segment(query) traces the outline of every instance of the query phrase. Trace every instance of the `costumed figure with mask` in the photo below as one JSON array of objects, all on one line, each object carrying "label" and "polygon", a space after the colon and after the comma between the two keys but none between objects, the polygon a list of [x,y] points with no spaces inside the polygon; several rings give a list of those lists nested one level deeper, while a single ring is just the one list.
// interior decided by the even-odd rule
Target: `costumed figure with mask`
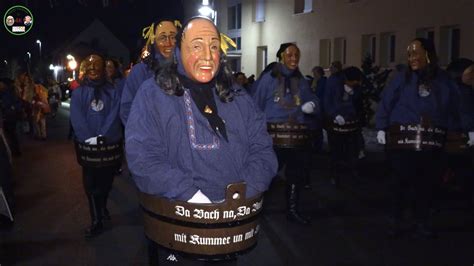
[{"label": "costumed figure with mask", "polygon": [[[271,139],[266,130],[266,122],[263,113],[259,111],[250,97],[233,82],[232,74],[225,62],[225,53],[230,39],[219,33],[215,25],[208,18],[196,17],[188,21],[176,37],[177,44],[172,62],[168,65],[163,67],[157,76],[144,82],[136,96],[125,131],[127,161],[138,189],[145,195],[166,205],[177,203],[190,207],[195,206],[199,208],[213,207],[217,204],[227,204],[229,200],[225,193],[228,185],[245,182],[246,192],[242,200],[252,199],[267,190],[276,172],[277,162],[272,146]],[[157,256],[155,247],[150,246],[150,259],[153,265],[159,260],[160,265],[206,265],[208,263],[195,261],[193,257],[188,258],[181,252],[197,254],[191,248],[199,248],[200,244],[192,245],[200,233],[180,237],[171,239],[171,243],[160,244]],[[148,238],[153,238],[151,231],[155,231],[161,235],[172,233],[162,227],[153,228],[150,223],[158,222],[157,218],[166,214],[158,212],[158,216],[148,214],[151,207],[145,206],[145,228]],[[208,254],[233,243],[222,244],[207,247]],[[235,265],[235,255],[225,257],[231,261],[221,263],[228,265]],[[178,246],[183,246],[190,249],[177,251]],[[206,231],[212,231],[212,225],[206,225]],[[193,216],[189,218],[195,223],[199,220]]]},{"label": "costumed figure with mask", "polygon": [[457,121],[453,121],[451,132],[448,132],[445,148],[448,166],[447,172],[448,176],[455,176],[449,179],[449,184],[454,184],[461,188],[464,196],[470,206],[471,210],[474,210],[474,156],[472,146],[474,146],[474,62],[466,58],[459,58],[450,63],[446,69],[450,76],[458,85],[460,92],[460,113]]},{"label": "costumed figure with mask", "polygon": [[327,81],[325,97],[324,98],[324,109],[325,125],[328,136],[328,142],[331,154],[330,167],[330,174],[331,181],[334,185],[338,185],[343,176],[344,170],[348,169],[352,178],[358,178],[357,169],[357,162],[359,151],[358,139],[361,132],[361,128],[364,118],[362,95],[360,87],[363,73],[356,67],[348,67],[330,76]]},{"label": "costumed figure with mask", "polygon": [[290,43],[283,43],[277,53],[279,63],[275,64],[272,70],[263,74],[259,79],[254,98],[257,104],[265,114],[268,122],[268,129],[273,139],[273,145],[278,158],[280,168],[287,164],[285,173],[287,185],[287,219],[302,224],[309,224],[309,220],[298,213],[299,192],[311,161],[311,152],[314,130],[320,127],[316,116],[319,112],[319,100],[311,91],[308,83],[298,69],[300,51],[296,44]]},{"label": "costumed figure with mask", "polygon": [[85,74],[80,86],[72,93],[71,108],[71,122],[74,129],[77,159],[83,170],[83,184],[88,200],[91,219],[91,225],[86,231],[86,238],[94,237],[103,231],[103,219],[110,220],[110,215],[106,207],[107,199],[113,183],[114,176],[122,160],[122,149],[123,131],[119,116],[120,100],[120,91],[106,80],[105,61],[100,55],[92,54],[85,59]]},{"label": "costumed figure with mask", "polygon": [[404,203],[408,197],[413,203],[416,235],[426,237],[434,237],[435,233],[429,223],[430,210],[432,206],[435,188],[441,179],[442,171],[442,154],[447,132],[459,114],[459,91],[454,81],[450,79],[447,73],[438,67],[436,51],[433,42],[424,38],[417,38],[410,43],[407,50],[408,54],[408,68],[398,73],[384,90],[376,114],[377,141],[385,146],[391,167],[393,179],[391,183],[392,203],[390,215],[391,227],[389,231],[390,236],[399,236],[404,231],[402,222]]},{"label": "costumed figure with mask", "polygon": [[125,80],[121,65],[119,61],[113,58],[110,58],[106,59],[106,68],[105,68],[107,76],[107,80],[114,85],[116,89],[122,91],[125,84]]},{"label": "costumed figure with mask", "polygon": [[134,65],[127,76],[123,90],[121,102],[120,116],[123,124],[126,125],[132,104],[136,94],[139,88],[144,81],[154,76],[163,64],[172,57],[173,51],[176,41],[175,37],[178,30],[178,27],[182,27],[178,20],[174,20],[163,19],[143,29],[143,33],[142,34],[146,42],[145,46],[141,53],[142,62]]}]

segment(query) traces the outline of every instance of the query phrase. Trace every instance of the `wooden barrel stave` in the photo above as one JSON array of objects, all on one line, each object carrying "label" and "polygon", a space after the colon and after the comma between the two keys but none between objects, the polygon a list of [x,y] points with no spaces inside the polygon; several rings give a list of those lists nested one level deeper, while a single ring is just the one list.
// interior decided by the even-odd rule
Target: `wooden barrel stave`
[{"label": "wooden barrel stave", "polygon": [[[220,203],[204,204],[196,204],[180,201],[171,200],[143,193],[138,194],[144,213],[144,226],[147,237],[162,247],[196,259],[204,260],[212,258],[212,260],[222,260],[229,259],[248,251],[255,247],[259,230],[259,216],[263,203],[263,193],[249,199],[245,199],[245,183],[229,184],[226,193],[226,200]],[[241,196],[236,199],[232,198],[235,193]]]}]

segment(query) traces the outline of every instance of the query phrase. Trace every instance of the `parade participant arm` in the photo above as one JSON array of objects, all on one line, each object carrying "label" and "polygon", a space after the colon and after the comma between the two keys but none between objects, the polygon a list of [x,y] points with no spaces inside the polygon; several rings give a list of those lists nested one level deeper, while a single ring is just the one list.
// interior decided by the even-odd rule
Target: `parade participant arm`
[{"label": "parade participant arm", "polygon": [[78,140],[82,142],[94,136],[88,126],[88,124],[85,118],[86,116],[87,110],[84,110],[82,103],[82,98],[87,96],[82,92],[86,91],[84,87],[79,87],[72,95],[70,107],[70,113],[71,123],[73,127],[76,136]]},{"label": "parade participant arm", "polygon": [[397,74],[391,82],[386,86],[382,92],[381,99],[378,105],[375,117],[376,125],[376,129],[378,129],[377,140],[379,144],[386,144],[386,135],[385,130],[389,127],[390,119],[390,115],[398,100],[400,96],[401,90],[400,86],[402,86],[404,72],[402,72]]},{"label": "parade participant arm", "polygon": [[273,90],[271,79],[271,75],[267,72],[261,79],[255,89],[255,93],[253,96],[253,98],[258,107],[261,111],[265,111],[265,109],[267,101],[271,101],[272,94]]},{"label": "parade participant arm", "polygon": [[248,156],[241,171],[243,178],[247,185],[247,197],[251,197],[256,194],[261,193],[267,190],[273,178],[277,172],[278,163],[273,148],[272,140],[267,132],[265,115],[255,105],[247,95],[245,99],[248,103],[249,109],[246,121],[246,126],[248,129],[249,149]]},{"label": "parade participant arm", "polygon": [[333,120],[334,123],[341,125],[343,125],[345,122],[344,118],[338,113],[339,105],[338,99],[338,95],[340,88],[343,84],[339,77],[331,77],[327,80],[326,87],[326,91],[324,100],[325,112],[328,118]]},{"label": "parade participant arm", "polygon": [[102,125],[99,132],[105,136],[109,136],[110,137],[114,136],[112,141],[114,141],[118,138],[122,138],[120,133],[120,137],[115,135],[117,135],[117,125],[120,124],[120,120],[119,113],[121,96],[119,88],[114,88],[112,89],[106,89],[109,91],[106,95],[107,99],[107,103],[110,107],[107,114],[105,121]]},{"label": "parade participant arm", "polygon": [[319,98],[310,91],[311,90],[307,82],[303,79],[300,83],[300,90],[302,99],[304,103],[301,107],[302,112],[306,114],[316,114],[320,113],[320,109]]},{"label": "parade participant arm", "polygon": [[192,173],[184,171],[177,167],[174,167],[170,161],[168,156],[169,150],[165,136],[165,131],[167,127],[166,121],[161,121],[159,111],[157,107],[163,103],[163,99],[159,99],[158,94],[163,93],[160,88],[155,85],[153,80],[147,80],[151,82],[145,82],[138,92],[135,100],[142,104],[134,104],[131,110],[129,119],[125,130],[126,140],[126,155],[129,168],[133,174],[133,178],[139,190],[146,193],[173,199],[190,200],[199,189],[194,183]]},{"label": "parade participant arm", "polygon": [[120,115],[123,125],[126,125],[131,108],[134,99],[138,89],[142,83],[146,78],[147,74],[146,65],[143,63],[139,63],[132,68],[130,73],[127,77],[121,91],[121,98]]}]

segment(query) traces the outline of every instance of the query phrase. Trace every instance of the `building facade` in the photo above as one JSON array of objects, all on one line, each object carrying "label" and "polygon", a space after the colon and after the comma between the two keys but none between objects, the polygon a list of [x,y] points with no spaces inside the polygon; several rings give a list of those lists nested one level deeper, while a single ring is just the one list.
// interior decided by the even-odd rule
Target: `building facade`
[{"label": "building facade", "polygon": [[217,25],[221,32],[225,33],[235,40],[238,45],[237,49],[229,52],[229,61],[235,71],[258,75],[268,63],[276,61],[276,52],[282,42],[295,42],[301,50],[300,70],[305,74],[310,74],[312,67],[319,65],[327,68],[332,61],[339,60],[345,65],[360,66],[364,57],[371,56],[377,65],[384,67],[393,67],[397,64],[406,62],[406,48],[410,41],[417,37],[424,37],[433,39],[438,53],[441,65],[446,66],[453,58],[462,57],[474,59],[474,1],[470,0],[350,0],[215,0],[214,7],[217,11]]}]

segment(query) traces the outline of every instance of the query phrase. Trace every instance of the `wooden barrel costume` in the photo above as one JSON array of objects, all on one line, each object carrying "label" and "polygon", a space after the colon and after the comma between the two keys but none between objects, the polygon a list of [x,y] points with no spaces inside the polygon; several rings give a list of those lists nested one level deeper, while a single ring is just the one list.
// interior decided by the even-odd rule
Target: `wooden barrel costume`
[{"label": "wooden barrel costume", "polygon": [[444,146],[446,139],[446,130],[441,128],[428,125],[414,124],[397,124],[389,127],[387,139],[387,148],[393,150],[401,150],[424,151],[428,151],[441,150]]},{"label": "wooden barrel costume", "polygon": [[267,123],[267,128],[268,132],[272,138],[273,142],[273,146],[276,148],[294,148],[306,149],[312,147],[312,142],[316,134],[315,131],[309,129],[307,125],[303,124],[288,122],[282,123]]},{"label": "wooden barrel costume", "polygon": [[459,132],[448,132],[447,134],[446,141],[444,149],[447,153],[453,154],[457,154],[464,153],[469,151],[469,147],[467,143],[469,139],[467,135],[467,134]]},{"label": "wooden barrel costume", "polygon": [[335,123],[331,120],[326,120],[325,127],[327,130],[332,132],[333,133],[342,134],[346,134],[353,133],[360,129],[360,125],[359,120],[349,120],[345,121],[344,125],[340,125]]},{"label": "wooden barrel costume", "polygon": [[75,142],[75,148],[77,160],[80,165],[84,167],[98,168],[103,167],[113,166],[117,166],[121,165],[123,156],[123,146],[122,142],[107,144],[90,145],[83,143]]},{"label": "wooden barrel costume", "polygon": [[195,204],[182,201],[177,201],[142,193],[139,196],[144,215],[144,227],[146,236],[160,246],[191,258],[199,260],[225,260],[234,259],[237,255],[245,253],[256,246],[259,229],[259,215],[262,209],[263,201],[263,193],[249,199],[245,199],[246,187],[245,183],[228,184],[225,200],[221,203],[203,204]]}]

